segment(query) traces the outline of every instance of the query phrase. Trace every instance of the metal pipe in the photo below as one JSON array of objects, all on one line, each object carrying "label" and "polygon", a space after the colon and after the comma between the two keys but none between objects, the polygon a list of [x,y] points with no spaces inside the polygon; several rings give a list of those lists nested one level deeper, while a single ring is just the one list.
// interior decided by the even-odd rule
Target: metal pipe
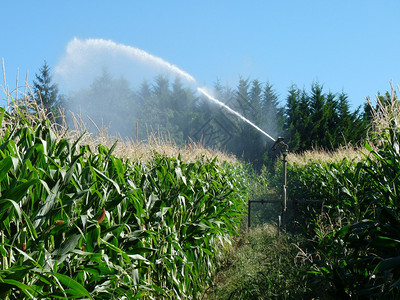
[{"label": "metal pipe", "polygon": [[287,158],[288,151],[287,146],[285,149],[281,150],[282,154],[283,170],[283,209],[285,213],[287,209],[287,162],[286,158]]},{"label": "metal pipe", "polygon": [[281,227],[285,227],[286,220],[287,206],[287,163],[288,145],[282,141],[285,139],[283,137],[279,137],[275,142],[273,146],[272,145],[272,150],[276,150],[278,145],[282,154],[283,171],[283,175],[282,182],[283,180],[282,191],[282,216],[279,216],[279,231]]},{"label": "metal pipe", "polygon": [[283,185],[282,190],[283,188],[283,200],[282,198],[283,204],[283,209],[282,216],[284,229],[286,229],[287,213],[287,159],[288,149],[287,145],[285,144],[287,146],[281,149],[283,166]]},{"label": "metal pipe", "polygon": [[250,220],[251,210],[251,202],[252,201],[248,200],[248,229],[250,229],[250,225],[251,219]]}]

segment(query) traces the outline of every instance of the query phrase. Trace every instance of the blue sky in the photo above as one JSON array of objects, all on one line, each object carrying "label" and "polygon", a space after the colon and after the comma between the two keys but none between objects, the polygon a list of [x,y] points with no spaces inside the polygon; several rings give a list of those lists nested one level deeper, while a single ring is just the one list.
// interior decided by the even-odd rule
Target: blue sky
[{"label": "blue sky", "polygon": [[400,0],[372,1],[368,0],[304,1],[295,0],[269,1],[228,1],[222,0],[182,1],[142,1],[30,1],[6,0],[2,2],[2,36],[0,42],[0,58],[4,59],[8,85],[14,88],[17,68],[22,82],[28,69],[30,83],[45,59],[53,69],[65,55],[67,44],[75,38],[83,40],[90,38],[109,40],[138,48],[172,63],[196,78],[199,83],[210,86],[218,79],[223,83],[235,87],[240,76],[271,82],[284,105],[288,88],[293,84],[308,91],[312,83],[317,81],[323,85],[326,91],[347,93],[353,108],[364,103],[366,96],[374,97],[378,91],[382,93],[389,89],[391,79],[396,87],[400,82]]}]

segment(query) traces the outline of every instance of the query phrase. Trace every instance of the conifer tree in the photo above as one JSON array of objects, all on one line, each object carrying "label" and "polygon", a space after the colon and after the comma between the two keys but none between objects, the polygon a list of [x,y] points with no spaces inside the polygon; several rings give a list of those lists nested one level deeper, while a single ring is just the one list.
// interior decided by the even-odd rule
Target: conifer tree
[{"label": "conifer tree", "polygon": [[38,104],[48,111],[54,111],[58,106],[62,105],[62,98],[59,97],[58,92],[59,92],[57,84],[52,82],[52,77],[50,67],[45,60],[44,63],[40,69],[38,74],[35,74],[36,80],[33,81],[34,92],[36,100]]},{"label": "conifer tree", "polygon": [[284,112],[284,108],[279,106],[279,100],[278,96],[274,90],[272,85],[268,82],[266,82],[263,92],[262,99],[262,107],[261,109],[264,121],[263,126],[267,132],[274,136],[283,136]]},{"label": "conifer tree", "polygon": [[[284,108],[279,106],[279,101],[278,96],[274,90],[272,85],[267,81],[263,89],[262,98],[262,108],[261,110],[264,122],[260,124],[262,124],[263,129],[275,138],[285,136],[284,127]],[[268,170],[274,170],[274,164],[279,154],[278,152],[272,150],[273,141],[267,140],[265,144],[264,159],[263,158],[264,164]]]},{"label": "conifer tree", "polygon": [[320,144],[322,148],[329,149],[333,149],[337,147],[341,144],[341,139],[340,135],[339,130],[340,117],[338,111],[338,102],[335,94],[330,92],[325,95],[325,106],[323,109],[324,114],[323,119],[323,127],[325,131],[325,134],[323,134]]},{"label": "conifer tree", "polygon": [[147,99],[149,99],[151,96],[151,90],[150,85],[147,80],[144,80],[140,86],[139,90],[140,91],[136,92],[137,100],[137,104],[139,107],[145,103]]},{"label": "conifer tree", "polygon": [[286,118],[285,127],[288,137],[288,141],[291,151],[297,152],[307,150],[316,147],[321,147],[325,149],[334,149],[341,145],[345,145],[350,142],[356,144],[365,136],[365,128],[367,121],[362,121],[367,118],[359,114],[359,109],[352,113],[350,111],[347,96],[343,92],[339,95],[331,93],[323,93],[322,85],[316,83],[312,85],[310,95],[305,91],[300,92],[293,87],[289,90],[285,113]]},{"label": "conifer tree", "polygon": [[338,98],[338,128],[337,132],[339,141],[341,145],[354,141],[352,134],[356,129],[353,125],[357,118],[357,115],[351,113],[348,98],[346,94],[342,92]]},{"label": "conifer tree", "polygon": [[305,150],[311,142],[310,125],[312,123],[310,113],[310,109],[308,96],[304,90],[302,91],[294,85],[289,89],[285,113],[286,117],[284,127],[287,133],[287,142],[291,151],[296,152]]},{"label": "conifer tree", "polygon": [[250,87],[249,79],[246,79],[240,78],[239,81],[236,91],[235,99],[233,109],[237,111],[247,118],[249,118],[249,105],[248,107],[249,99],[249,85]]},{"label": "conifer tree", "polygon": [[[261,133],[248,124],[244,124],[246,129],[243,136],[245,147],[244,149],[247,153],[246,157],[248,161],[252,162],[253,166],[258,169],[262,166],[263,160],[263,155],[265,151],[265,147],[266,137]],[[248,96],[249,109],[248,116],[252,122],[261,126],[265,121],[265,117],[262,111],[262,88],[261,83],[257,80],[253,80],[251,84],[250,89]]]},{"label": "conifer tree", "polygon": [[172,84],[171,97],[171,107],[173,114],[171,122],[173,123],[175,131],[175,141],[179,144],[183,145],[188,138],[194,133],[195,124],[198,123],[195,104],[196,100],[193,92],[188,88],[184,87],[180,78],[177,76]]},{"label": "conifer tree", "polygon": [[112,76],[107,70],[103,70],[103,72],[100,76],[95,78],[89,88],[80,90],[71,95],[68,104],[71,110],[78,112],[87,124],[88,130],[94,133],[98,133],[98,129],[107,129],[109,134],[114,135],[119,135],[122,137],[134,136],[135,132],[134,128],[136,119],[135,116],[136,112],[134,109],[134,93],[130,88],[127,80],[123,78],[115,79]]},{"label": "conifer tree", "polygon": [[264,121],[264,116],[262,113],[262,88],[261,83],[257,80],[253,80],[253,81],[250,88],[249,95],[250,114],[251,120],[252,121],[256,124],[257,124],[261,125]]},{"label": "conifer tree", "polygon": [[311,94],[309,97],[310,114],[312,125],[308,129],[310,137],[310,143],[312,146],[323,147],[323,139],[326,132],[326,115],[325,96],[322,92],[322,86],[316,83],[311,86]]}]

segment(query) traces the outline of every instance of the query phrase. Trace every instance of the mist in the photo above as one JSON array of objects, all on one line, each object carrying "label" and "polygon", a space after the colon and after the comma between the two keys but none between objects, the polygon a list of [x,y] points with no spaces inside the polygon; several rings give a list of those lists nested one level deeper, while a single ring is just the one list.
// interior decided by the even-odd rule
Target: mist
[{"label": "mist", "polygon": [[160,58],[134,47],[116,43],[110,40],[98,39],[90,39],[82,40],[75,38],[68,43],[65,54],[55,67],[54,72],[55,78],[62,88],[69,91],[84,88],[91,84],[95,78],[99,76],[105,70],[115,77],[123,77],[133,85],[138,85],[145,79],[150,79],[160,74],[172,76],[178,76],[188,83],[194,83],[195,79],[190,75],[176,66]]},{"label": "mist", "polygon": [[[132,137],[132,123],[136,123],[140,102],[140,96],[134,95],[133,90],[140,90],[141,86],[147,81],[152,88],[152,82],[158,76],[179,78],[184,85],[191,86],[195,85],[195,79],[189,74],[159,57],[150,54],[140,49],[134,47],[116,43],[110,40],[98,39],[89,39],[83,40],[75,38],[67,44],[65,53],[54,69],[54,78],[59,85],[61,93],[68,95],[65,107],[67,111],[79,116],[87,125],[89,130],[96,131],[96,127],[106,127],[111,134],[126,137]],[[151,124],[143,124],[148,130],[158,130]]]},{"label": "mist", "polygon": [[[216,83],[213,89],[206,87],[199,87],[194,77],[170,63],[135,47],[119,44],[109,40],[97,39],[80,40],[76,38],[67,44],[65,53],[54,69],[54,77],[66,99],[64,106],[67,112],[67,120],[72,124],[69,112],[82,119],[90,133],[95,134],[104,127],[110,135],[134,139],[140,142],[147,142],[152,133],[172,140],[176,143],[182,145],[189,141],[200,141],[206,146],[216,147],[252,160],[261,160],[265,149],[266,140],[274,141],[266,126],[275,131],[276,127],[271,122],[272,118],[265,120],[259,116],[263,109],[261,97],[262,89],[260,83],[240,80],[238,88],[234,91],[228,86],[223,87]],[[250,98],[250,87],[255,90]],[[245,89],[239,86],[245,83]]]}]

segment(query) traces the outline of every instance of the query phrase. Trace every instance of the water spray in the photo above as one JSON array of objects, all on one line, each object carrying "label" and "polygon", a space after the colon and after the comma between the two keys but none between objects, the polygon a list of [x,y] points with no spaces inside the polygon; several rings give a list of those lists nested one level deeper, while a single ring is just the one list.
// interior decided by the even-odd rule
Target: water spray
[{"label": "water spray", "polygon": [[208,93],[206,92],[204,88],[200,88],[200,87],[196,89],[205,96],[210,100],[211,100],[224,108],[241,119],[242,120],[249,124],[273,141],[276,142],[276,140],[271,136],[249,120],[242,116],[242,115],[235,111],[225,104],[217,99],[213,97]]},{"label": "water spray", "polygon": [[[55,75],[60,77],[66,81],[71,78],[77,79],[80,72],[76,72],[81,68],[85,68],[91,66],[89,62],[93,63],[92,67],[98,68],[102,66],[97,63],[97,60],[107,54],[111,61],[117,57],[121,57],[125,58],[129,61],[135,61],[140,62],[150,67],[155,67],[160,71],[164,71],[178,76],[196,87],[198,92],[202,94],[210,100],[214,102],[253,127],[275,143],[275,139],[252,122],[222,102],[212,96],[203,88],[199,87],[195,78],[188,73],[176,66],[161,58],[151,54],[141,49],[122,44],[116,43],[114,41],[101,39],[90,39],[82,40],[75,38],[68,43],[65,56],[59,62],[55,68]],[[81,79],[77,81],[81,84]]]},{"label": "water spray", "polygon": [[[116,67],[123,68],[127,68],[124,73],[129,74],[138,67],[142,71],[147,70],[151,73],[163,74],[164,73],[176,75],[187,82],[192,84],[196,82],[195,78],[175,65],[170,63],[162,58],[151,54],[141,49],[109,40],[101,39],[88,39],[82,40],[74,37],[67,45],[65,54],[54,68],[54,76],[68,88],[82,88],[87,79],[95,75],[105,69],[108,71],[112,70]],[[134,63],[136,68],[132,68],[128,63]],[[132,75],[130,79],[135,79]]]}]

